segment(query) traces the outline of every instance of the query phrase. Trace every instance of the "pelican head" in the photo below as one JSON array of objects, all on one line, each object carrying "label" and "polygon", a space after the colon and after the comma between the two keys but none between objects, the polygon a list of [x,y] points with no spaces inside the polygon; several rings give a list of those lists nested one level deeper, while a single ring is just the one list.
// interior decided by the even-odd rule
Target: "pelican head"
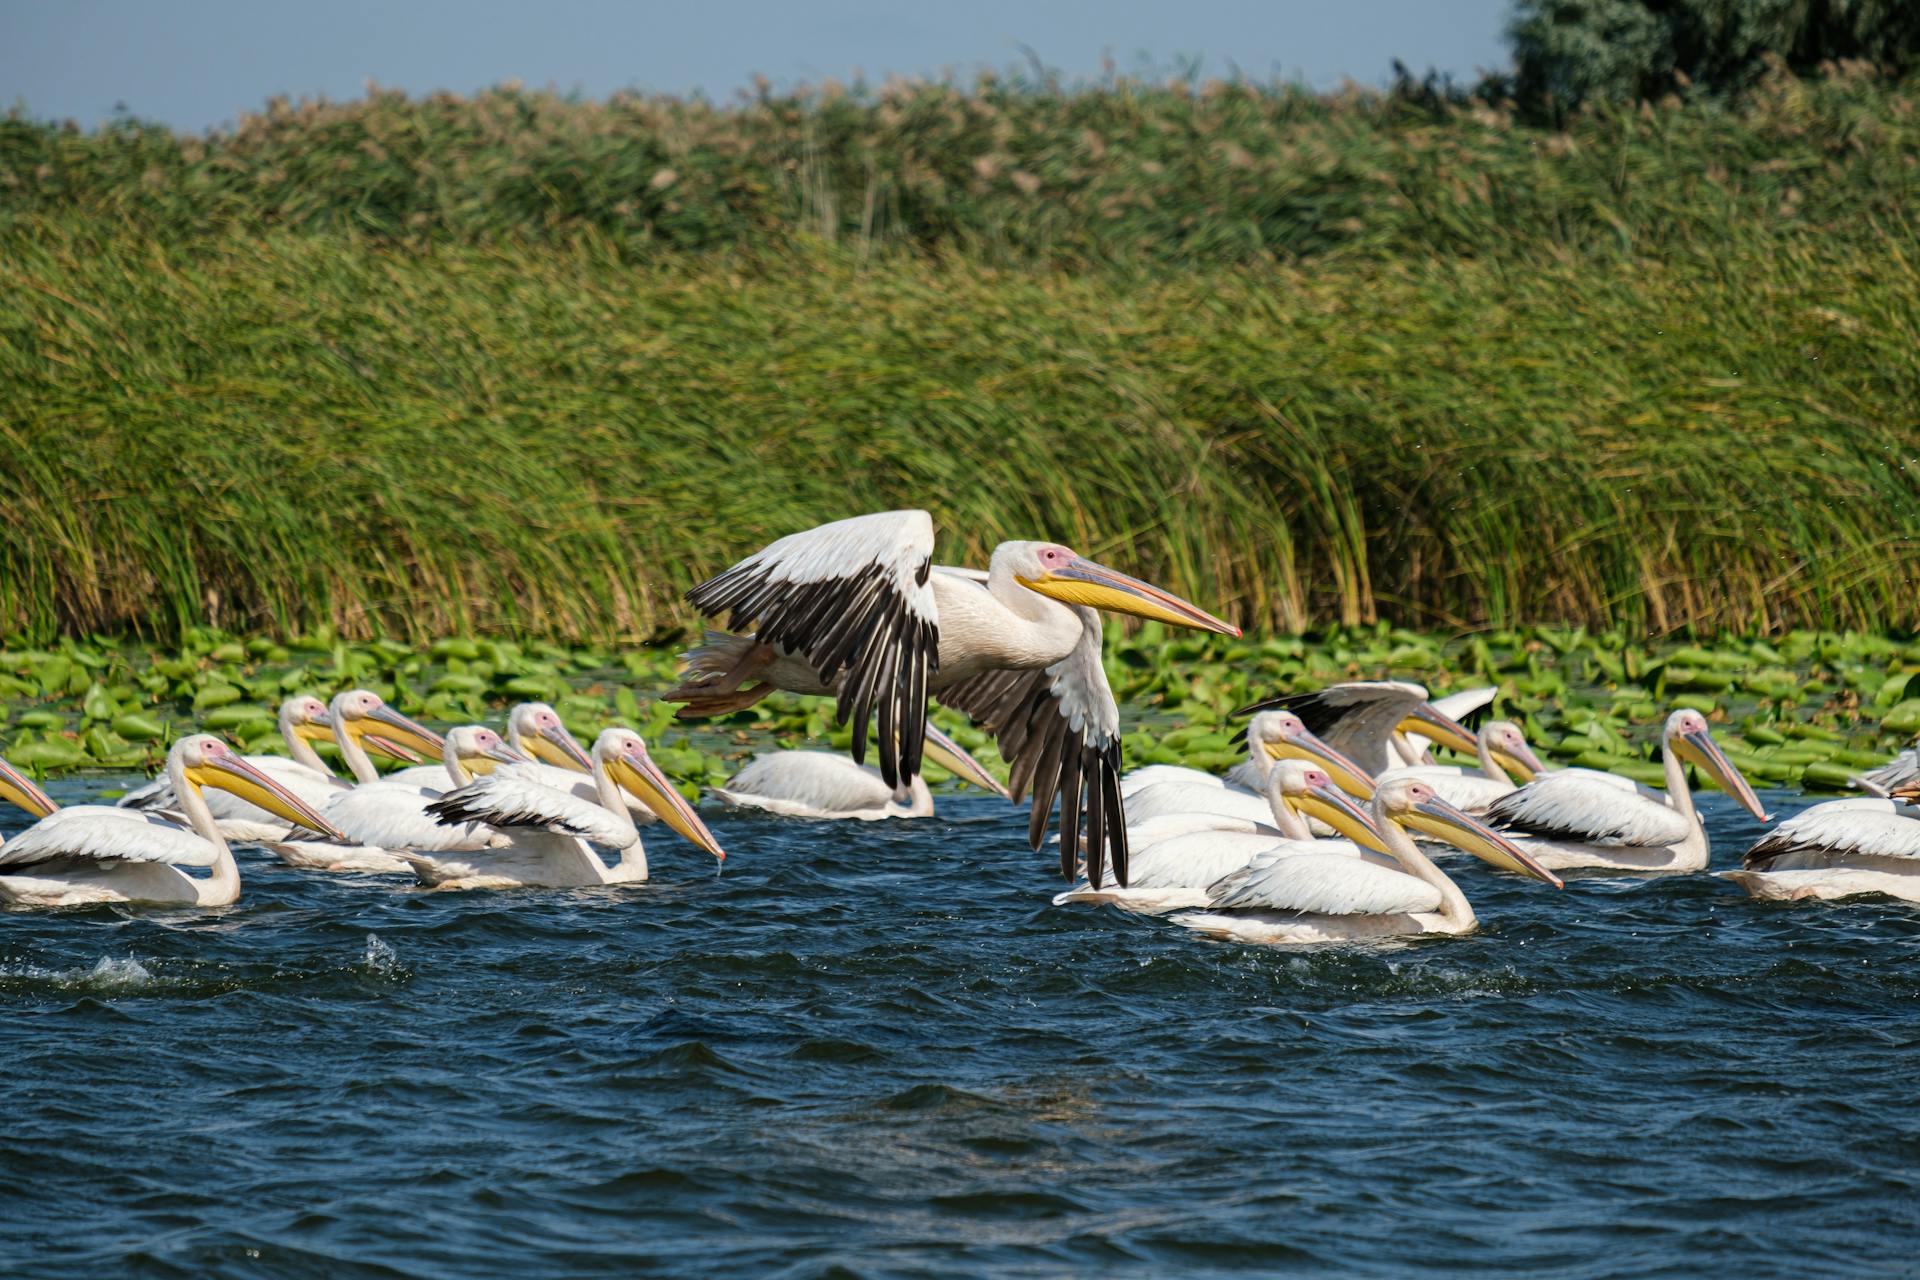
[{"label": "pelican head", "polygon": [[1007,788],[963,748],[936,728],[930,722],[926,726],[924,752],[925,757],[965,781],[1010,801],[1011,796]]},{"label": "pelican head", "polygon": [[279,725],[284,736],[301,738],[310,742],[330,742],[334,741],[333,726],[326,704],[316,697],[304,695],[284,700],[279,709]]},{"label": "pelican head", "polygon": [[1373,819],[1336,785],[1326,770],[1287,758],[1275,764],[1269,777],[1269,790],[1277,789],[1286,805],[1301,815],[1319,820],[1362,847],[1384,854],[1389,852]]},{"label": "pelican head", "polygon": [[469,773],[477,776],[491,773],[498,764],[529,764],[531,757],[510,745],[491,729],[477,725],[466,725],[451,729],[444,740],[443,755],[450,760],[456,761]]},{"label": "pelican head", "polygon": [[1250,753],[1263,751],[1270,760],[1298,760],[1324,769],[1338,786],[1352,795],[1370,799],[1374,789],[1371,774],[1312,733],[1298,715],[1285,709],[1258,712],[1249,722],[1246,732]]},{"label": "pelican head", "polygon": [[538,760],[560,768],[586,773],[592,771],[592,760],[567,729],[556,711],[545,702],[520,703],[512,709],[508,721],[508,737],[512,745]]},{"label": "pelican head", "polygon": [[343,733],[391,757],[410,763],[419,763],[423,756],[440,756],[446,745],[441,737],[391,707],[378,695],[369,690],[359,689],[337,693],[328,709],[336,734]]},{"label": "pelican head", "polygon": [[1693,764],[1711,777],[1757,819],[1764,822],[1772,820],[1746,780],[1724,755],[1711,736],[1706,718],[1692,709],[1683,708],[1672,712],[1664,726],[1662,738],[1665,749],[1672,752],[1683,762]]},{"label": "pelican head", "polygon": [[1520,728],[1509,721],[1491,721],[1482,727],[1481,734],[1496,762],[1523,784],[1546,770],[1544,765],[1532,750]]},{"label": "pelican head", "polygon": [[1373,798],[1373,815],[1377,823],[1393,822],[1402,828],[1438,839],[1474,855],[1495,866],[1549,883],[1559,889],[1563,882],[1513,842],[1470,817],[1437,795],[1432,786],[1415,778],[1393,779],[1378,788]]},{"label": "pelican head", "polygon": [[4,800],[21,808],[37,819],[46,817],[57,810],[58,806],[43,790],[7,761],[0,759],[0,800]]},{"label": "pelican head", "polygon": [[235,795],[294,824],[302,826],[338,842],[347,838],[309,805],[278,782],[242,758],[216,736],[203,734],[182,738],[169,753],[169,770],[178,774],[178,781],[197,790],[210,786]]},{"label": "pelican head", "polygon": [[689,802],[684,798],[652,760],[641,737],[631,730],[616,727],[604,730],[595,741],[592,757],[605,765],[608,774],[616,784],[639,800],[675,832],[722,861],[727,855]]},{"label": "pelican head", "polygon": [[1163,590],[1082,557],[1063,545],[1041,542],[1000,543],[993,555],[994,568],[1009,568],[1019,584],[1039,594],[1067,603],[1238,637],[1240,629]]},{"label": "pelican head", "polygon": [[1402,719],[1396,727],[1396,732],[1424,737],[1439,745],[1470,755],[1477,752],[1477,741],[1474,734],[1456,721],[1427,702],[1421,702]]}]

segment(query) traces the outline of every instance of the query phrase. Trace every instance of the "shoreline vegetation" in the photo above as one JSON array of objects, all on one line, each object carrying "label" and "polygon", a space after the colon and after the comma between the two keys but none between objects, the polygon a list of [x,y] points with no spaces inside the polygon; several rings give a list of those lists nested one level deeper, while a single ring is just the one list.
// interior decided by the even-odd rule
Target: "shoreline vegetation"
[{"label": "shoreline vegetation", "polygon": [[[1255,641],[1204,638],[1150,624],[1107,634],[1106,666],[1128,728],[1123,747],[1128,767],[1169,762],[1222,771],[1242,758],[1233,711],[1258,699],[1349,679],[1384,676],[1421,681],[1436,693],[1491,684],[1502,690],[1492,712],[1520,723],[1535,748],[1555,763],[1602,769],[1656,784],[1663,776],[1653,757],[1660,723],[1675,706],[1690,706],[1713,719],[1728,756],[1756,785],[1839,791],[1850,775],[1878,766],[1920,734],[1920,637],[1799,631],[1768,639],[1725,636],[1710,644],[1642,643],[1616,633],[1538,627],[1453,638],[1378,625]],[[654,695],[672,685],[680,648],[561,645],[453,636],[422,645],[387,639],[354,643],[324,632],[280,640],[193,628],[170,649],[97,637],[33,649],[13,639],[0,644],[0,755],[33,772],[152,770],[174,738],[191,731],[221,732],[250,751],[283,752],[273,714],[284,697],[369,686],[408,713],[441,725],[500,719],[515,701],[550,701],[582,740],[615,722],[637,729],[649,740],[655,758],[691,799],[729,776],[750,754],[782,747],[847,750],[850,731],[833,727],[831,700],[780,695],[717,721],[683,724]],[[960,715],[936,708],[937,722],[999,775],[1006,771],[990,740]]]},{"label": "shoreline vegetation", "polygon": [[776,536],[857,511],[925,504],[942,527],[941,559],[978,562],[1001,537],[1053,536],[1200,601],[1258,633],[1389,620],[1426,631],[1497,631],[1540,620],[1664,637],[1920,628],[1920,392],[1920,83],[1839,71],[1818,79],[1773,75],[1736,105],[1705,99],[1582,111],[1557,130],[1526,125],[1500,102],[1261,86],[986,80],[758,95],[728,106],[640,96],[591,103],[524,91],[276,105],[225,133],[193,138],[128,121],[92,133],[10,117],[0,135],[0,628],[33,643],[100,632],[171,644],[198,627],[416,640],[470,633],[581,644],[637,643],[688,623],[678,592]]}]

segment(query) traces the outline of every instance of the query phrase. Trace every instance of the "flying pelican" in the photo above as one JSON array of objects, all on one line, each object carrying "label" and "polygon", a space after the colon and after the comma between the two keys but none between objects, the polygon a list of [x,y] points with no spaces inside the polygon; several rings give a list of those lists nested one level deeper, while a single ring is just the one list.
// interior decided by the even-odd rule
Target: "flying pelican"
[{"label": "flying pelican", "polygon": [[[588,803],[597,802],[591,758],[567,729],[557,712],[547,703],[529,702],[515,705],[508,715],[506,740],[511,747],[531,757],[528,763],[511,766],[513,771],[545,785],[569,792]],[[650,825],[659,819],[639,799],[622,791],[623,800],[638,825]],[[422,779],[422,785],[438,785],[438,776]]]},{"label": "flying pelican", "polygon": [[[1364,797],[1371,795],[1372,779],[1358,764],[1311,732],[1296,714],[1283,710],[1259,711],[1249,722],[1245,734],[1249,747],[1249,760],[1235,771],[1251,766],[1260,787],[1256,791],[1194,770],[1200,781],[1177,780],[1152,783],[1129,796],[1129,812],[1134,823],[1173,814],[1208,814],[1255,822],[1266,822],[1272,811],[1264,788],[1274,761],[1292,758],[1325,769],[1348,793]],[[1180,779],[1185,776],[1171,771],[1165,777]]]},{"label": "flying pelican", "polygon": [[[0,758],[0,799],[22,809],[35,819],[45,818],[58,810],[59,806],[38,786],[22,772],[3,758]],[[5,837],[0,835],[0,850],[5,848]]]},{"label": "flying pelican", "polygon": [[1852,799],[1817,804],[1782,822],[1747,850],[1742,869],[1718,874],[1741,885],[1755,898],[1783,900],[1836,899],[1863,894],[1882,894],[1920,903],[1920,777],[1894,790],[1892,798]]},{"label": "flying pelican", "polygon": [[[496,832],[500,842],[484,851],[452,856],[411,853],[405,855],[421,883],[440,888],[570,887],[639,882],[648,879],[648,866],[640,834],[622,794],[634,794],[670,828],[722,861],[726,854],[700,818],[650,758],[639,734],[616,726],[600,733],[591,755],[597,800],[592,803],[509,770],[497,770],[428,804],[428,813],[452,829]],[[610,868],[593,850],[594,844],[619,852],[619,860]]]},{"label": "flying pelican", "polygon": [[1532,750],[1519,727],[1508,721],[1488,721],[1476,733],[1479,767],[1477,771],[1458,766],[1426,765],[1404,766],[1381,775],[1375,782],[1382,783],[1394,778],[1415,777],[1433,787],[1443,799],[1473,816],[1483,816],[1493,802],[1517,789],[1511,775],[1518,775],[1522,785],[1547,770]]},{"label": "flying pelican", "polygon": [[1671,713],[1662,732],[1665,793],[1618,776],[1589,769],[1567,769],[1545,774],[1493,803],[1488,812],[1489,825],[1522,840],[1540,864],[1555,870],[1599,868],[1635,871],[1685,872],[1703,870],[1709,862],[1709,842],[1689,789],[1684,766],[1694,763],[1762,822],[1771,820],[1747,782],[1719,750],[1702,715],[1687,708]]},{"label": "flying pelican", "polygon": [[1428,784],[1413,778],[1381,783],[1372,800],[1372,816],[1398,869],[1363,858],[1307,852],[1264,855],[1211,886],[1211,909],[1172,916],[1175,922],[1221,940],[1280,945],[1327,943],[1426,933],[1462,934],[1476,929],[1478,920],[1462,891],[1415,844],[1408,829],[1459,847],[1494,865],[1561,887],[1561,881],[1521,848],[1441,799]]},{"label": "flying pelican", "polygon": [[1440,745],[1471,755],[1478,750],[1474,735],[1428,702],[1427,689],[1415,683],[1398,681],[1363,681],[1330,685],[1318,691],[1281,696],[1243,708],[1237,715],[1276,709],[1292,710],[1325,742],[1361,767],[1358,776],[1346,776],[1329,762],[1322,762],[1340,786],[1363,799],[1372,796],[1372,778],[1408,762],[1394,743],[1395,734],[1422,734]]},{"label": "flying pelican", "polygon": [[859,516],[782,538],[687,593],[697,610],[752,635],[713,637],[690,656],[686,683],[666,697],[685,702],[684,718],[720,714],[750,705],[771,688],[837,696],[837,722],[853,724],[853,759],[864,763],[869,718],[878,715],[878,757],[883,781],[890,790],[919,773],[929,693],[995,734],[1011,767],[1014,798],[1033,793],[1030,844],[1040,849],[1048,814],[1060,800],[1063,870],[1070,875],[1083,826],[1091,847],[1106,846],[1116,878],[1127,881],[1125,821],[1119,790],[1119,712],[1101,666],[1099,608],[1237,637],[1239,629],[1166,592],[1046,542],[1005,542],[995,548],[986,574],[933,566],[933,524],[926,511],[909,510]]},{"label": "flying pelican", "polygon": [[[730,778],[725,787],[712,788],[712,793],[730,807],[751,808],[792,817],[864,820],[931,817],[934,812],[933,797],[923,777],[914,774],[906,797],[887,787],[878,770],[834,753],[792,750],[761,754]],[[966,782],[1011,800],[1007,789],[957,743],[927,723],[925,756]]]},{"label": "flying pelican", "polygon": [[[179,806],[191,830],[184,830],[151,813],[109,806],[73,806],[51,813],[0,849],[0,866],[17,873],[0,874],[0,900],[14,906],[50,907],[111,902],[224,906],[237,900],[240,888],[239,870],[201,791],[205,786],[231,791],[288,821],[334,838],[340,834],[304,801],[209,734],[182,738],[168,754],[167,771]],[[183,866],[211,867],[208,877],[191,877],[178,869]]]},{"label": "flying pelican", "polygon": [[[465,785],[499,765],[522,765],[528,757],[508,746],[494,730],[470,724],[450,730],[442,742],[443,769],[435,786],[417,786],[389,780],[362,784],[333,798],[322,813],[358,849],[336,850],[341,860],[360,861],[359,870],[412,870],[412,863],[401,854],[414,851],[469,851],[502,845],[505,838],[482,827],[445,827],[426,808],[445,793]],[[309,857],[325,857],[325,853],[303,848],[297,852]]]},{"label": "flying pelican", "polygon": [[[1192,815],[1169,815],[1135,827],[1131,835],[1132,879],[1127,887],[1101,887],[1086,881],[1052,899],[1055,906],[1078,902],[1111,905],[1147,915],[1209,905],[1207,886],[1264,854],[1314,852],[1361,858],[1363,849],[1387,852],[1373,821],[1336,785],[1325,771],[1290,760],[1277,763],[1267,774],[1271,826],[1253,830],[1189,829],[1180,832],[1169,827]],[[1347,836],[1344,840],[1315,840],[1307,822],[1310,815]],[[1148,836],[1147,829],[1157,827],[1172,834]]]},{"label": "flying pelican", "polygon": [[[333,740],[333,725],[326,705],[313,696],[300,696],[283,701],[278,710],[278,728],[291,757],[258,753],[242,757],[253,767],[271,777],[318,812],[334,794],[352,785],[338,778],[315,751],[311,742]],[[269,811],[231,792],[217,790],[202,795],[225,840],[252,844],[286,837],[289,824]],[[162,814],[178,813],[178,804],[169,774],[163,771],[157,778],[119,799],[118,807]]]}]

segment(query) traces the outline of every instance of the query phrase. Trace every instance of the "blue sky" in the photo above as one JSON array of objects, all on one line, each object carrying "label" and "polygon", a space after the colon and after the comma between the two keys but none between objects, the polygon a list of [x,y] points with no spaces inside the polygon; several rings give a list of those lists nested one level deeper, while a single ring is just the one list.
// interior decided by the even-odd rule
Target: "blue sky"
[{"label": "blue sky", "polygon": [[1507,62],[1502,33],[1509,0],[959,0],[947,3],[867,0],[733,0],[729,3],[575,0],[531,4],[494,0],[330,0],[297,4],[260,0],[0,0],[0,109],[22,103],[33,115],[98,124],[122,104],[136,115],[196,131],[228,121],[275,95],[357,97],[368,80],[411,91],[472,90],[511,79],[597,96],[628,87],[726,97],[759,73],[779,84],[1011,66],[1033,54],[1073,76],[1096,75],[1109,55],[1124,69],[1199,58],[1206,73],[1285,77],[1328,88],[1345,79],[1382,84],[1396,55],[1417,70],[1435,67],[1463,77]]}]

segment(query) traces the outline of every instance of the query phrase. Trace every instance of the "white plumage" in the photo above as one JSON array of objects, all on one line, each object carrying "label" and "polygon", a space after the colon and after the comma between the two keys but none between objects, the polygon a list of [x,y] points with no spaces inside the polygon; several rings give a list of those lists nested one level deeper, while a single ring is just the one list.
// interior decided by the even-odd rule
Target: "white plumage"
[{"label": "white plumage", "polygon": [[[334,795],[352,785],[332,774],[308,740],[315,732],[332,732],[327,707],[316,698],[305,696],[284,700],[278,711],[278,728],[291,756],[257,754],[243,757],[249,764],[265,773],[317,811]],[[224,838],[233,842],[256,843],[287,838],[289,823],[240,796],[215,789],[202,795]],[[115,807],[163,815],[177,812],[179,803],[168,775],[164,771],[148,783],[125,794]]]},{"label": "white plumage", "polygon": [[1242,908],[1337,915],[1400,915],[1440,911],[1442,903],[1441,889],[1403,871],[1348,857],[1314,851],[1279,850],[1265,853],[1213,884],[1210,904],[1221,910]]},{"label": "white plumage", "polygon": [[1851,799],[1818,804],[1782,822],[1748,849],[1740,870],[1721,873],[1756,897],[1774,899],[1838,899],[1872,892],[1920,902],[1920,809],[1888,799]]},{"label": "white plumage", "polygon": [[[711,793],[731,807],[751,808],[795,818],[868,820],[929,817],[934,813],[933,797],[923,777],[915,774],[903,795],[887,786],[879,771],[837,754],[802,751],[783,751],[758,756]],[[958,744],[930,724],[926,727],[926,755],[958,778],[1008,799],[1008,790]]]}]

